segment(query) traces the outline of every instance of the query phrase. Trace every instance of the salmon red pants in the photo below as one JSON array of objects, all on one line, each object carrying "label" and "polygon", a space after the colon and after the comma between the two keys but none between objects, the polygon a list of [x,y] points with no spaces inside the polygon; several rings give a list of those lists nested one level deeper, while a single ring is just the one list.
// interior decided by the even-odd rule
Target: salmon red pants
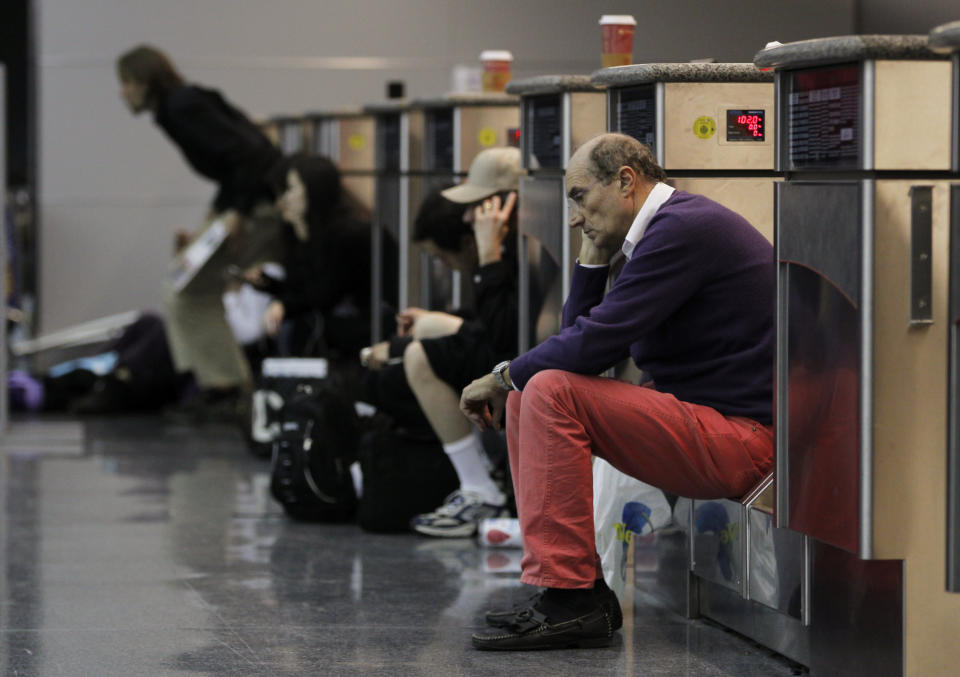
[{"label": "salmon red pants", "polygon": [[590,588],[602,573],[596,551],[593,514],[592,454],[602,458],[624,473],[663,490],[686,497],[703,499],[740,498],[771,471],[773,463],[773,428],[743,417],[726,417],[710,407],[688,403],[656,390],[600,377],[586,376],[548,369],[532,377],[522,392],[512,392],[508,398],[506,427],[512,473],[524,546],[522,582],[538,586],[564,588]]}]

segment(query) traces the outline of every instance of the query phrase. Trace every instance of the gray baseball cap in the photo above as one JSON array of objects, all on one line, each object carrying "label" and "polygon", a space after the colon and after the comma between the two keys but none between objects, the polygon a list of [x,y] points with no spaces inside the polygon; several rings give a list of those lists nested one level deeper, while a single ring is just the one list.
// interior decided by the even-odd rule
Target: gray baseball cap
[{"label": "gray baseball cap", "polygon": [[465,182],[443,191],[443,197],[453,202],[467,204],[482,200],[499,192],[517,190],[520,176],[526,173],[522,166],[520,149],[513,147],[499,147],[485,150],[479,153],[472,162]]}]

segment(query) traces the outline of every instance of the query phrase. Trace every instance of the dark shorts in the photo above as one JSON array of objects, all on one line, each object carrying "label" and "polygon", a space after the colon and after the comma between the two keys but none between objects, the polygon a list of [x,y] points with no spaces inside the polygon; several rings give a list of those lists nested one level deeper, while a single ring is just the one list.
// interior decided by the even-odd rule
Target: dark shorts
[{"label": "dark shorts", "polygon": [[439,378],[451,386],[458,393],[474,380],[490,372],[497,363],[506,357],[497,354],[486,338],[486,334],[481,325],[469,321],[463,323],[459,331],[452,335],[430,339],[423,339],[421,342],[431,367]]}]

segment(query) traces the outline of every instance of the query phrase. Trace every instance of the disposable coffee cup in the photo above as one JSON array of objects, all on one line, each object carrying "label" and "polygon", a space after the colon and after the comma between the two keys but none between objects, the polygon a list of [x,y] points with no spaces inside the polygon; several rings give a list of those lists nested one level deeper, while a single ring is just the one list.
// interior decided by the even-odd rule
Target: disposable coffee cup
[{"label": "disposable coffee cup", "polygon": [[599,22],[602,34],[602,66],[606,68],[631,64],[633,60],[633,38],[636,25],[636,21],[632,15],[603,15]]},{"label": "disposable coffee cup", "polygon": [[504,50],[486,50],[481,53],[480,58],[483,66],[482,83],[483,92],[503,92],[512,77],[512,66],[513,56],[511,52]]}]

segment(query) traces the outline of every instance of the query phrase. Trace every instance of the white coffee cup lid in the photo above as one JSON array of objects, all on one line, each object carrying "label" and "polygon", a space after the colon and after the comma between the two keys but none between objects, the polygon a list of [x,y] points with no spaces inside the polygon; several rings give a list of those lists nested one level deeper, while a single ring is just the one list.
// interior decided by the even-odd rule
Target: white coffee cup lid
[{"label": "white coffee cup lid", "polygon": [[513,56],[511,52],[506,50],[485,50],[480,55],[480,61],[513,61]]},{"label": "white coffee cup lid", "polygon": [[636,26],[636,19],[631,15],[602,15],[599,22],[600,25],[629,25]]}]

